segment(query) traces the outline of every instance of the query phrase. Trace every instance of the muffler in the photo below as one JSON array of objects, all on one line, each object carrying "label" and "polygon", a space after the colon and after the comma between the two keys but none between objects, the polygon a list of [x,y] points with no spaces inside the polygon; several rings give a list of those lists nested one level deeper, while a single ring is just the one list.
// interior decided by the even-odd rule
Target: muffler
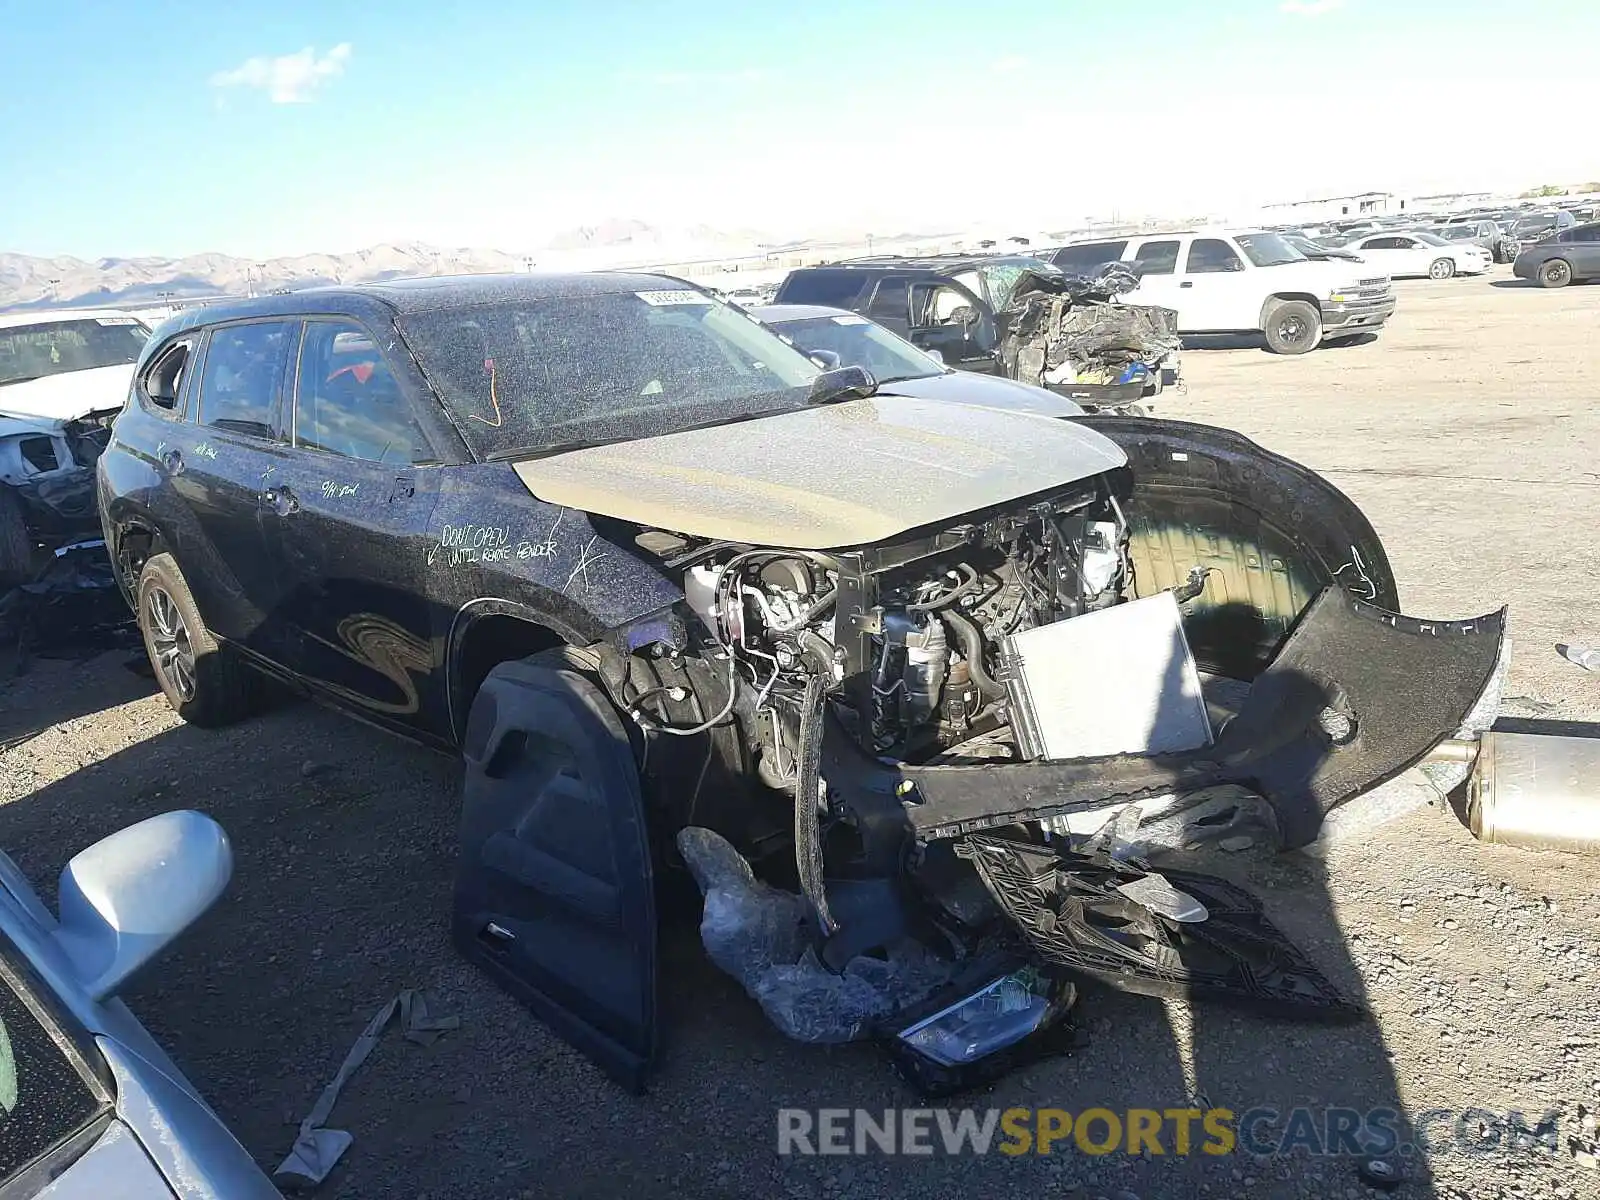
[{"label": "muffler", "polygon": [[1481,747],[1469,782],[1467,816],[1472,834],[1482,841],[1528,848],[1600,856],[1600,739],[1491,731],[1481,736]]}]

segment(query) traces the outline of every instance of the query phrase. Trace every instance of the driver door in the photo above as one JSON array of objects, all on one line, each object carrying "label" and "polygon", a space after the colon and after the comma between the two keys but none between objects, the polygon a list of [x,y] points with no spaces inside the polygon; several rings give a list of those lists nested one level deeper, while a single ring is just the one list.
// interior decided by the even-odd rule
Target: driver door
[{"label": "driver door", "polygon": [[949,367],[984,373],[993,373],[998,369],[995,357],[996,337],[993,319],[986,304],[971,292],[953,281],[918,281],[909,285],[910,340],[922,349],[938,353]]}]

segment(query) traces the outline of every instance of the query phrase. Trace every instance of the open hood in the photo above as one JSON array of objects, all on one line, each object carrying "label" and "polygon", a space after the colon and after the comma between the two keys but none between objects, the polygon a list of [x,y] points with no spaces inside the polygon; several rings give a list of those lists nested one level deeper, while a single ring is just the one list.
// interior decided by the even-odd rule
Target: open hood
[{"label": "open hood", "polygon": [[134,369],[133,363],[68,372],[0,386],[0,414],[37,422],[62,422],[77,419],[93,412],[120,409],[126,400]]},{"label": "open hood", "polygon": [[911,530],[1101,474],[1126,464],[1126,454],[1109,439],[1070,420],[891,395],[777,414],[771,417],[569,452],[517,463],[514,468],[531,493],[547,503],[713,539],[800,549],[823,549],[869,544]]}]

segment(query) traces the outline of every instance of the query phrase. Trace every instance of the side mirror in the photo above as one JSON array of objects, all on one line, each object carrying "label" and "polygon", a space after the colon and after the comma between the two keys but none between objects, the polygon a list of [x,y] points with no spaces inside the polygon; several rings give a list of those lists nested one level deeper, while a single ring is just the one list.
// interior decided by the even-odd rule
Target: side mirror
[{"label": "side mirror", "polygon": [[936,349],[928,349],[923,352],[942,366],[946,365],[942,352]]},{"label": "side mirror", "polygon": [[836,352],[824,349],[812,351],[808,356],[816,365],[826,371],[837,369],[841,366],[842,361],[840,355]]},{"label": "side mirror", "polygon": [[134,974],[154,960],[220,898],[231,877],[232,857],[228,836],[214,820],[195,811],[175,811],[149,818],[105,838],[79,853],[63,869],[59,884],[59,925],[54,934],[90,996],[96,1003],[116,994]]},{"label": "side mirror", "polygon": [[950,317],[953,322],[959,324],[965,328],[969,328],[979,321],[979,313],[975,308],[969,305],[961,305],[951,311]]},{"label": "side mirror", "polygon": [[852,365],[822,372],[812,382],[807,400],[808,404],[831,403],[856,397],[863,398],[873,395],[878,387],[875,378],[866,368]]}]

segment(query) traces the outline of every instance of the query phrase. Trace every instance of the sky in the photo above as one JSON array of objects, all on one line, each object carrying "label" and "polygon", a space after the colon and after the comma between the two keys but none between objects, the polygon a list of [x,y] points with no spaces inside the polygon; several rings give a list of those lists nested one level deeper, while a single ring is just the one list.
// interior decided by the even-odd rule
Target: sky
[{"label": "sky", "polygon": [[90,258],[218,252],[258,258],[407,241],[525,251],[564,229],[615,219],[754,230],[772,238],[994,227],[1061,228],[1087,215],[1217,213],[1284,199],[1355,192],[1516,188],[1600,178],[1600,140],[1594,136],[1600,69],[1600,6],[1588,0],[893,0],[809,0],[805,3],[587,0],[453,1],[217,0],[0,0],[0,250]]}]

